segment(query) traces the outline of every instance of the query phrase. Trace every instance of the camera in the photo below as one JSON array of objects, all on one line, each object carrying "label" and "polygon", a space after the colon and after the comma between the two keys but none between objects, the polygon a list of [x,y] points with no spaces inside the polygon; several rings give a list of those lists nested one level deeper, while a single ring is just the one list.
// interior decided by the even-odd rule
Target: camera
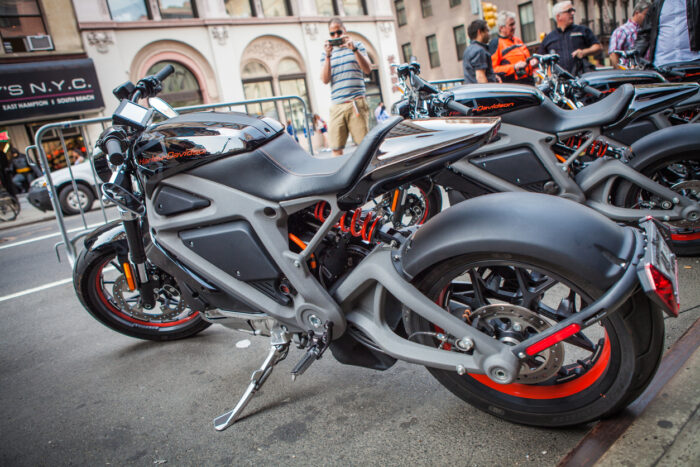
[{"label": "camera", "polygon": [[331,46],[339,46],[343,44],[343,38],[333,38],[328,41]]}]

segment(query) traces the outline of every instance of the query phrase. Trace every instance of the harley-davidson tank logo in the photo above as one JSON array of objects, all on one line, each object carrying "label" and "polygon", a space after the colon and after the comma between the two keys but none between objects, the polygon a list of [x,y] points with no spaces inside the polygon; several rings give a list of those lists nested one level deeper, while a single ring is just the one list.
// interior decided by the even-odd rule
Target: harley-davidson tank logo
[{"label": "harley-davidson tank logo", "polygon": [[179,152],[174,152],[172,151],[165,154],[148,158],[141,158],[141,163],[144,164],[165,160],[206,154],[206,149],[190,149],[185,151]]},{"label": "harley-davidson tank logo", "polygon": [[479,106],[477,107],[472,111],[477,112],[483,112],[487,111],[492,110],[507,108],[514,106],[514,103],[510,102],[511,103],[499,103],[487,106]]}]

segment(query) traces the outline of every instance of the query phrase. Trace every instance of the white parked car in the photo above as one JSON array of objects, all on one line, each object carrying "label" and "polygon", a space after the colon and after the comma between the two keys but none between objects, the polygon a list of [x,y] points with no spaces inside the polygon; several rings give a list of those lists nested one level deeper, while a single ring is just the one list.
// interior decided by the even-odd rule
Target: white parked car
[{"label": "white parked car", "polygon": [[[99,187],[95,185],[95,181],[90,163],[87,161],[71,166],[72,171],[76,181],[77,191],[74,191],[72,184],[68,167],[57,170],[51,173],[53,183],[55,187],[62,210],[67,215],[80,213],[80,205],[85,212],[90,210],[94,201],[99,194]],[[28,201],[34,206],[42,211],[53,210],[48,191],[45,176],[42,176],[32,181],[28,195]]]}]

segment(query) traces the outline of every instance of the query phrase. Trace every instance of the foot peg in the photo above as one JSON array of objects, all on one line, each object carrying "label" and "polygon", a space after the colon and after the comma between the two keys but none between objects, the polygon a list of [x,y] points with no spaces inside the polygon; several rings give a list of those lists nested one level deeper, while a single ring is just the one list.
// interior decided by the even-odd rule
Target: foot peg
[{"label": "foot peg", "polygon": [[307,351],[300,361],[295,366],[291,372],[293,381],[299,376],[303,374],[311,365],[315,361],[321,358],[323,354],[328,347],[332,339],[332,322],[328,321],[325,325],[324,333],[316,334],[312,331],[309,332],[309,346]]},{"label": "foot peg", "polygon": [[233,410],[221,415],[214,420],[214,426],[217,431],[223,431],[237,421],[240,417],[243,411],[254,395],[266,381],[276,364],[285,359],[288,353],[290,342],[289,337],[284,331],[278,330],[272,330],[272,343],[271,348],[265,360],[259,369],[253,372],[251,376],[251,380],[245,392]]}]

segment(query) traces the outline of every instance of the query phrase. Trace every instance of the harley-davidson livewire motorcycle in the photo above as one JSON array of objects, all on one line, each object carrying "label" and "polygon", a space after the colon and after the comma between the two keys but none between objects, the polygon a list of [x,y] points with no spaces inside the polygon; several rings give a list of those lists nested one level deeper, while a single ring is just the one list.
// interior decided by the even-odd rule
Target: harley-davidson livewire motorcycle
[{"label": "harley-davidson livewire motorcycle", "polygon": [[[700,68],[700,63],[683,64],[684,68],[664,69],[600,70],[589,72],[575,78],[557,64],[559,57],[555,54],[533,55],[540,60],[537,72],[542,81],[537,87],[555,103],[564,109],[575,109],[597,102],[626,83],[634,85],[657,85],[668,82],[660,71],[668,75],[675,74],[677,80],[699,81],[693,70]],[[700,91],[681,100],[673,99],[668,107],[629,122],[622,127],[609,131],[607,135],[618,141],[629,145],[657,130],[675,125],[700,122]],[[615,51],[622,56],[633,58],[637,55],[621,51]],[[672,90],[672,86],[665,87]]]},{"label": "harley-davidson livewire motorcycle", "polygon": [[[152,110],[135,104],[142,98],[156,95],[171,66],[154,75],[114,90],[121,103],[98,143],[115,171],[102,159],[95,161],[100,175],[111,179],[103,187],[104,196],[117,205],[122,219],[99,228],[87,237],[74,269],[74,286],[83,305],[95,318],[115,331],[141,339],[170,340],[193,336],[214,322],[271,338],[271,350],[235,408],[214,421],[218,431],[231,425],[293,344],[305,352],[291,374],[300,375],[329,348],[339,362],[385,371],[398,359],[423,365],[448,389],[475,406],[506,420],[540,426],[572,425],[616,413],[636,398],[652,379],[663,351],[663,312],[678,315],[676,262],[653,219],[642,223],[642,229],[620,226],[582,205],[552,195],[503,193],[480,197],[445,210],[419,227],[395,229],[362,207],[369,200],[462,158],[496,136],[498,118],[442,118],[412,121],[394,117],[372,130],[352,155],[325,159],[313,158],[287,135],[278,121],[236,113],[193,112],[150,124]],[[173,115],[161,100],[149,99],[165,115]]]},{"label": "harley-davidson livewire motorcycle", "polygon": [[[561,109],[534,87],[511,84],[485,84],[458,86],[441,93],[419,76],[419,64],[413,63],[398,67],[399,78],[406,90],[404,99],[392,105],[392,113],[409,118],[425,118],[451,115],[500,116],[502,123],[498,137],[431,177],[434,183],[447,189],[451,204],[482,194],[507,191],[521,193],[531,191],[561,196],[589,206],[615,221],[634,222],[648,215],[665,222],[672,228],[671,245],[677,253],[694,255],[700,253],[700,124],[685,124],[656,131],[628,146],[615,141],[611,133],[634,120],[667,107],[675,100],[679,100],[697,92],[697,83],[683,83],[657,87],[636,87],[626,84],[600,102],[575,110]],[[447,101],[454,107],[446,108]]]}]

